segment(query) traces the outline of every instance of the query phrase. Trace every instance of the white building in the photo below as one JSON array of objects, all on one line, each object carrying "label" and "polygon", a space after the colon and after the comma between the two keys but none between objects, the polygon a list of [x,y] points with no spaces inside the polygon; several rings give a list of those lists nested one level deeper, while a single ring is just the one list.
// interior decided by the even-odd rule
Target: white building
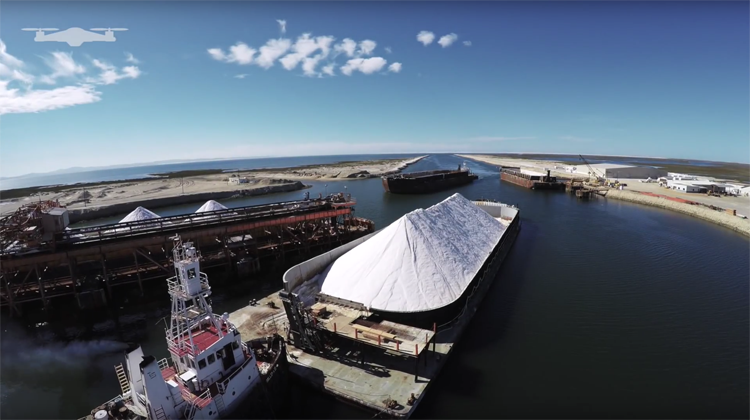
[{"label": "white building", "polygon": [[247,183],[250,181],[246,178],[244,177],[241,178],[237,176],[232,176],[228,179],[228,183],[231,184],[242,184]]},{"label": "white building", "polygon": [[691,183],[679,181],[671,180],[667,180],[667,187],[674,190],[689,193],[694,193],[707,192],[707,187],[700,185],[695,185]]},{"label": "white building", "polygon": [[744,196],[750,196],[750,186],[744,186],[746,187],[741,188],[740,193],[739,195]]},{"label": "white building", "polygon": [[744,195],[742,193],[743,189],[747,187],[747,186],[739,184],[726,184],[726,193],[740,196]]},{"label": "white building", "polygon": [[[615,164],[604,163],[602,164],[594,164],[590,165],[595,171],[595,176],[602,177],[609,179],[616,179],[620,178],[629,179],[640,179],[666,177],[668,173],[666,170],[645,166],[638,166]],[[588,165],[580,165],[575,168],[576,173],[584,175],[590,175]]]}]

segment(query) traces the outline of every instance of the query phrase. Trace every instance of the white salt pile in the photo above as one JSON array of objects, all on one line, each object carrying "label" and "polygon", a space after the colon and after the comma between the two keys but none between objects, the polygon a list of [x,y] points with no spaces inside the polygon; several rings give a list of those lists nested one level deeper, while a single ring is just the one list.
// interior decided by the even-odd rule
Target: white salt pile
[{"label": "white salt pile", "polygon": [[310,292],[322,282],[319,290],[324,294],[360,303],[371,309],[396,312],[422,312],[440,308],[453,302],[462,295],[502,236],[506,226],[459,194],[455,194],[447,199],[425,210],[419,209],[405,215],[368,240],[341,256],[324,272],[299,287],[306,292]]},{"label": "white salt pile", "polygon": [[139,206],[125,217],[118,223],[122,223],[131,222],[159,218],[160,216],[153,212],[140,206]]},{"label": "white salt pile", "polygon": [[209,200],[200,207],[195,213],[209,212],[212,211],[224,210],[228,209],[227,207],[219,203],[214,200]]}]

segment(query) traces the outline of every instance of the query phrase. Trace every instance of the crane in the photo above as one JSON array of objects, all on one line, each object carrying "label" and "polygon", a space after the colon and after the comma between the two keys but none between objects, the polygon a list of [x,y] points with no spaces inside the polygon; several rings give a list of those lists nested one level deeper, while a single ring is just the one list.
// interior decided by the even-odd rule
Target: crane
[{"label": "crane", "polygon": [[592,166],[586,160],[582,155],[579,155],[580,159],[588,166],[590,176],[595,179],[598,183],[606,183],[606,177],[603,177],[599,176]]}]

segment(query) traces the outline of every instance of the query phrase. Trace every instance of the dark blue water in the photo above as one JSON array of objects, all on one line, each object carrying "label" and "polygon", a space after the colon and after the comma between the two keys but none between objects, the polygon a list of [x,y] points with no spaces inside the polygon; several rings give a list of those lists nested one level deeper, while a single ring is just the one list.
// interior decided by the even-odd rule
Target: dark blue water
[{"label": "dark blue water", "polygon": [[[523,227],[489,294],[444,369],[416,413],[416,418],[748,418],[749,395],[749,346],[750,242],[744,236],[701,220],[663,210],[606,199],[581,202],[563,192],[537,192],[500,182],[495,167],[470,161],[469,167],[481,176],[474,184],[421,197],[385,194],[379,179],[328,182],[327,192],[348,190],[359,200],[355,212],[383,227],[412,209],[433,205],[457,191],[469,198],[489,197],[520,206]],[[52,332],[75,337],[84,327],[53,322],[45,328],[34,328],[3,318],[0,418],[72,418],[87,413],[92,407],[119,392],[112,365],[121,362],[121,354],[107,353],[112,343],[88,340],[73,348],[64,346]],[[158,320],[170,312],[167,304],[124,305],[120,328],[111,320],[78,320],[93,325],[99,339],[136,339],[158,358],[168,355]],[[290,418],[370,418],[354,409],[301,387],[295,387]],[[218,287],[213,301],[216,312],[231,311],[245,305],[250,297],[280,288],[280,278],[258,286],[235,285]],[[456,167],[462,160],[448,155],[436,155],[414,165],[412,170]],[[299,198],[302,191],[228,202],[224,205],[237,206]],[[162,215],[197,209],[198,205],[156,211]],[[325,184],[315,184],[311,193],[325,192]]]},{"label": "dark blue water", "polygon": [[51,185],[67,185],[81,183],[111,181],[144,178],[154,174],[180,171],[217,169],[228,170],[244,170],[266,168],[276,168],[306,165],[328,164],[343,161],[354,161],[388,159],[403,159],[420,156],[416,154],[402,154],[384,155],[351,155],[269,158],[224,160],[137,166],[133,167],[93,170],[61,174],[44,174],[10,178],[0,180],[0,190]]}]

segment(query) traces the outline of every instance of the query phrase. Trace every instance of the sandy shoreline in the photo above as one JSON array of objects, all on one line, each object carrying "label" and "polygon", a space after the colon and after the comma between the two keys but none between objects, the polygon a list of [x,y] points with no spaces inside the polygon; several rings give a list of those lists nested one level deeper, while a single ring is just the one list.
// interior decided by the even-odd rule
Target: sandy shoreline
[{"label": "sandy shoreline", "polygon": [[[140,205],[148,208],[150,202],[153,208],[224,197],[248,195],[252,196],[279,192],[300,190],[306,187],[302,181],[327,181],[365,179],[398,172],[426,156],[410,159],[351,162],[342,162],[338,164],[314,165],[296,168],[264,169],[194,176],[187,176],[183,178],[165,178],[125,181],[101,185],[61,187],[59,191],[35,193],[31,196],[0,200],[0,214],[8,214],[25,204],[40,200],[57,200],[74,214],[87,214],[89,218],[106,216],[96,214],[104,209],[116,207],[120,212],[129,211]],[[247,183],[235,184],[228,184],[228,178],[235,175],[246,179]]]},{"label": "sandy shoreline", "polygon": [[[750,197],[708,197],[704,194],[684,193],[661,187],[654,183],[642,183],[635,179],[625,180],[619,180],[627,184],[624,190],[609,189],[605,198],[618,199],[632,202],[676,211],[706,220],[750,236],[750,220],[740,216],[750,216]],[[565,178],[576,177],[584,178],[584,175],[571,174],[560,170],[554,170],[555,166],[569,166],[561,162],[491,156],[485,155],[457,155],[462,157],[497,166],[514,166],[536,171],[542,172],[548,167],[551,171],[551,175]],[[740,217],[731,215],[721,211],[712,210],[702,206],[680,203],[663,198],[655,197],[639,193],[650,193],[697,202],[702,204],[726,209],[735,210]]]}]

